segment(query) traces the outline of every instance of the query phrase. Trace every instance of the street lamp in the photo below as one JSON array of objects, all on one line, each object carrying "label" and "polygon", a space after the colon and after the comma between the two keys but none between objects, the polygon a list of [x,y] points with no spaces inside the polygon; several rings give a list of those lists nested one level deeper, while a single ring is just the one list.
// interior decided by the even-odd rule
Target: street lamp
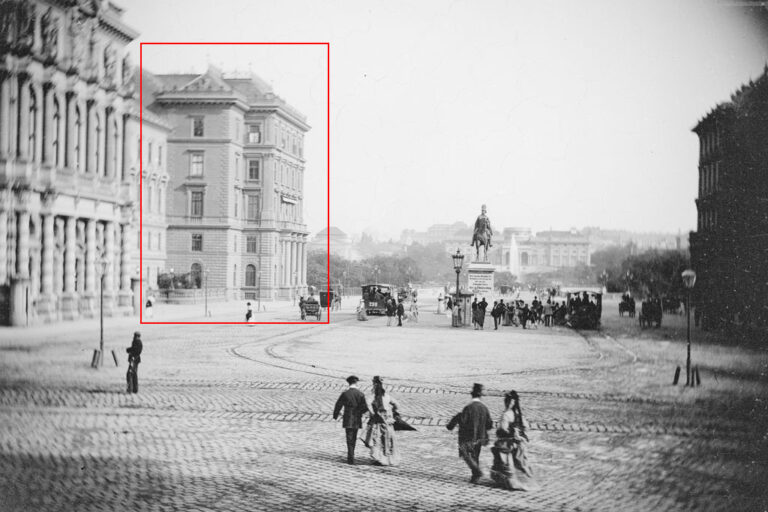
[{"label": "street lamp", "polygon": [[603,284],[603,292],[607,292],[607,284],[608,274],[606,270],[605,270],[601,273],[600,277]]},{"label": "street lamp", "polygon": [[682,279],[687,291],[687,303],[686,307],[687,313],[687,351],[686,374],[686,385],[694,386],[694,381],[693,376],[691,373],[691,338],[690,315],[691,291],[695,284],[696,278],[696,273],[692,269],[688,269],[682,272]]},{"label": "street lamp", "polygon": [[204,312],[206,317],[207,317],[211,316],[207,306],[207,295],[208,288],[207,284],[208,280],[209,270],[206,268],[204,271],[204,298],[205,296],[204,303],[205,310]]},{"label": "street lamp", "polygon": [[[464,257],[464,255],[460,253],[458,247],[456,253],[452,257],[454,269],[456,273],[456,298],[454,307],[458,307],[459,297],[459,280]],[[461,320],[457,326],[461,325]]]},{"label": "street lamp", "polygon": [[100,272],[100,337],[99,350],[93,362],[93,366],[97,368],[101,366],[103,362],[104,346],[103,323],[103,309],[104,287],[104,281],[108,265],[108,261],[104,258],[101,258],[99,262],[98,268]]},{"label": "street lamp", "polygon": [[295,307],[296,303],[296,296],[298,293],[298,288],[297,273],[295,270],[292,275],[293,282],[294,286],[292,287],[293,289],[293,304]]}]

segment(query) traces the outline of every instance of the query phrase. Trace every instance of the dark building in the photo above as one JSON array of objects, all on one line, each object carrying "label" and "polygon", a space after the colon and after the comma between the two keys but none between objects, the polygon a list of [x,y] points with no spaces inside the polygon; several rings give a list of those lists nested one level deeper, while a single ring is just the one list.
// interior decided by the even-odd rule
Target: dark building
[{"label": "dark building", "polygon": [[690,233],[690,248],[692,265],[697,274],[697,281],[693,292],[697,320],[708,330],[733,324],[767,329],[768,325],[768,219],[768,65],[757,80],[743,86],[731,96],[730,101],[719,104],[693,128],[700,141],[698,211],[698,230]]}]

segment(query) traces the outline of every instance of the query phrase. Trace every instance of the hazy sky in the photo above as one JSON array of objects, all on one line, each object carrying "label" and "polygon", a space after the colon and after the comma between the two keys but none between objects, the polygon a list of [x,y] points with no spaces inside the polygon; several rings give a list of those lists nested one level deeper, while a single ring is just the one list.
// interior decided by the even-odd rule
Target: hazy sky
[{"label": "hazy sky", "polygon": [[[670,232],[695,230],[698,144],[691,129],[701,117],[743,83],[761,74],[768,55],[766,39],[737,9],[706,1],[399,1],[123,0],[126,22],[141,32],[139,41],[326,41],[331,43],[330,69],[331,223],[350,233],[366,230],[395,239],[404,227],[422,230],[432,224],[462,220],[471,224],[484,202],[495,227],[528,226],[536,230],[589,226]],[[209,61],[226,70],[251,70],[274,85],[276,93],[304,112],[313,128],[306,141],[305,219],[312,233],[326,226],[325,48],[320,46],[224,48],[198,47],[163,55],[161,47],[145,47],[144,65],[156,72],[203,71]]]}]

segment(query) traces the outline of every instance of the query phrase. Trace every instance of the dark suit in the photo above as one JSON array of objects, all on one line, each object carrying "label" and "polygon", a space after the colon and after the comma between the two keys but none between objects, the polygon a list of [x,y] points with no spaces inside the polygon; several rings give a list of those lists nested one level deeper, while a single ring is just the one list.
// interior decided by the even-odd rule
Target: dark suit
[{"label": "dark suit", "polygon": [[141,360],[140,356],[143,349],[143,344],[140,338],[134,337],[131,347],[127,348],[126,351],[129,355],[129,365],[132,359],[133,362],[133,372],[128,374],[130,380],[129,385],[129,392],[138,393],[138,367]]},{"label": "dark suit", "polygon": [[458,442],[460,455],[471,469],[473,477],[478,477],[481,473],[479,466],[479,457],[482,446],[488,444],[489,438],[487,431],[493,428],[493,423],[488,409],[481,401],[472,401],[459,413],[452,418],[447,426],[447,430],[453,430],[458,423],[459,429],[459,435]]},{"label": "dark suit", "polygon": [[351,387],[340,395],[335,405],[333,415],[333,420],[337,419],[342,408],[344,408],[342,422],[346,432],[347,448],[348,452],[347,457],[349,463],[353,463],[358,431],[362,426],[362,415],[368,410],[364,394],[359,389]]}]

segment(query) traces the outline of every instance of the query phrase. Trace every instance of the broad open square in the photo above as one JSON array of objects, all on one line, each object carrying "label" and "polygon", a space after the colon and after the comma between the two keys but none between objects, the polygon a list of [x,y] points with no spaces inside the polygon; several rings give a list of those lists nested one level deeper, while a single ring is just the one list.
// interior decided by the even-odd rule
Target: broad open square
[{"label": "broad open square", "polygon": [[[124,393],[126,329],[131,319],[114,319],[106,329],[106,348],[118,352],[119,368],[110,363],[97,371],[87,367],[94,344],[93,321],[13,331],[1,341],[0,448],[1,493],[7,510],[360,510],[373,504],[384,510],[761,510],[766,504],[765,408],[758,401],[765,396],[766,352],[702,342],[695,352],[704,382],[698,389],[671,385],[674,368],[685,359],[684,319],[666,316],[663,328],[640,333],[635,319],[618,317],[615,301],[606,305],[604,333],[548,328],[452,329],[448,318],[427,308],[436,299],[424,297],[420,322],[387,328],[384,316],[358,323],[349,296],[327,326],[145,326],[139,394]],[[456,434],[445,429],[446,421],[467,403],[473,382],[485,383],[488,394],[484,400],[496,419],[502,410],[501,392],[517,388],[530,429],[529,456],[538,490],[512,493],[494,487],[487,477],[474,487],[456,451]],[[330,415],[349,373],[360,375],[362,391],[369,393],[371,375],[382,375],[405,419],[419,430],[397,434],[404,457],[400,467],[373,466],[362,443],[357,448],[358,465],[346,465],[343,428]],[[273,319],[294,319],[298,308],[284,302],[258,314]],[[484,449],[480,462],[487,472],[491,454]]]}]

